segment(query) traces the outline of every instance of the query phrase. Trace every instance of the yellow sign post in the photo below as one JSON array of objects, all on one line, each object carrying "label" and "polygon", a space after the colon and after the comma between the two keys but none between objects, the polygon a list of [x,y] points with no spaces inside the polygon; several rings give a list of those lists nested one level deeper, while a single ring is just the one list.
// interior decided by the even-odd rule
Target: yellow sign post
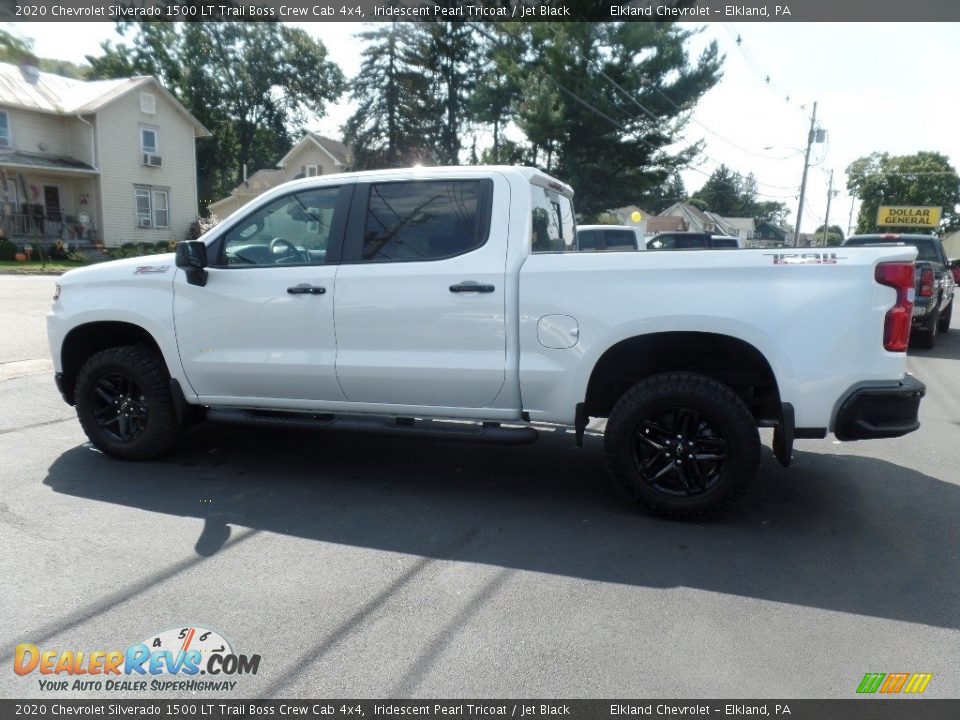
[{"label": "yellow sign post", "polygon": [[877,226],[892,226],[926,228],[936,228],[940,225],[942,207],[911,206],[879,206],[877,216]]}]

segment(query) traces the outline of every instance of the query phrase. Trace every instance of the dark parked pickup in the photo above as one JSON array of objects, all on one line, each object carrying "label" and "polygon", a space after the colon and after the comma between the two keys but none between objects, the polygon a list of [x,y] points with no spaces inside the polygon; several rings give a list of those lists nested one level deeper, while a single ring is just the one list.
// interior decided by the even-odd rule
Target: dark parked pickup
[{"label": "dark parked pickup", "polygon": [[933,348],[938,332],[949,332],[952,313],[954,292],[956,285],[941,239],[929,235],[913,234],[868,234],[851,236],[842,243],[843,247],[898,243],[915,246],[919,253],[916,262],[916,280],[911,340],[919,347]]}]

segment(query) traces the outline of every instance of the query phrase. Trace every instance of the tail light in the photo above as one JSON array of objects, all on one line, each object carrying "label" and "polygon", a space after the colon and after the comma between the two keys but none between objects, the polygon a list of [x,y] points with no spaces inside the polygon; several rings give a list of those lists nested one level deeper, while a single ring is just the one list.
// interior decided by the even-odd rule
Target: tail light
[{"label": "tail light", "polygon": [[896,292],[896,303],[887,313],[885,317],[883,344],[885,349],[892,352],[902,352],[907,350],[911,325],[914,294],[915,268],[913,263],[881,263],[876,267],[875,278],[878,283],[894,288]]},{"label": "tail light", "polygon": [[935,276],[933,270],[929,268],[926,268],[921,271],[921,279],[919,293],[920,297],[931,297],[933,293],[935,281]]}]

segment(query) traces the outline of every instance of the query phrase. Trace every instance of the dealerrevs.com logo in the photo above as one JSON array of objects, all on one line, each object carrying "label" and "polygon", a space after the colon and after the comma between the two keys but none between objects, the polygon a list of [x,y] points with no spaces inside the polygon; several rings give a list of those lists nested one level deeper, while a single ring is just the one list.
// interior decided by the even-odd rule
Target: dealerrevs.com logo
[{"label": "dealerrevs.com logo", "polygon": [[13,671],[20,676],[36,675],[41,691],[233,691],[238,681],[229,678],[241,675],[257,675],[262,656],[237,654],[227,640],[215,631],[199,627],[184,627],[164,631],[121,650],[48,650],[26,642],[16,646]]}]

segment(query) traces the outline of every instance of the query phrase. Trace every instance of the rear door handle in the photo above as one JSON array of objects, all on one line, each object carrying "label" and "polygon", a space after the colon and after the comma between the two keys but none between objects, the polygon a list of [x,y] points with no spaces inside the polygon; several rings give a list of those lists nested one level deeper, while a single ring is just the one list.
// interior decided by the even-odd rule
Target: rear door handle
[{"label": "rear door handle", "polygon": [[321,295],[326,293],[326,289],[324,287],[311,285],[307,283],[303,283],[288,288],[287,291],[290,294],[306,294]]},{"label": "rear door handle", "polygon": [[484,284],[480,284],[474,281],[466,281],[460,284],[450,285],[449,291],[455,293],[466,293],[470,292],[485,293],[492,293],[495,289],[495,285]]}]

